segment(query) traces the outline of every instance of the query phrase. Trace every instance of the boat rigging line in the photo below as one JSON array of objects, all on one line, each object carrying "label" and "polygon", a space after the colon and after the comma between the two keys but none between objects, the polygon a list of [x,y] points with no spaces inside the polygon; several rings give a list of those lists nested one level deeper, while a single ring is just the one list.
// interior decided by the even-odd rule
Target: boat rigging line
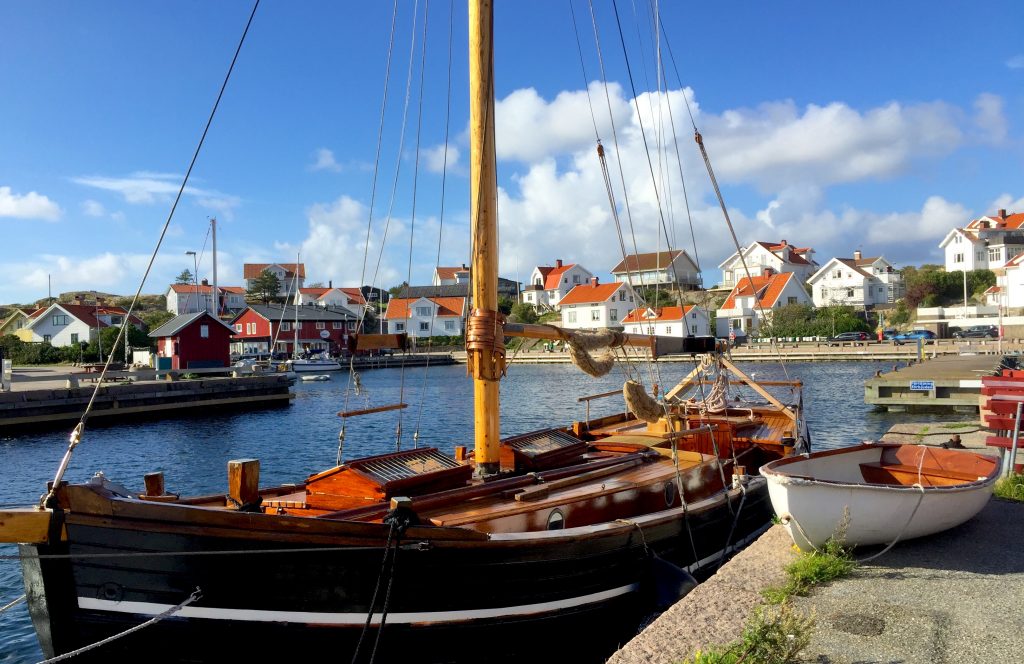
[{"label": "boat rigging line", "polygon": [[[161,231],[142,278],[125,316],[125,324],[121,326],[114,343],[114,348],[125,339],[131,316],[140,298],[142,289],[151,270],[202,148],[254,18],[260,2],[256,0],[251,11],[200,138],[195,148],[190,162]],[[75,447],[81,442],[87,421],[113,359],[113,353],[107,359],[97,379],[91,396],[78,423],[70,434],[68,446],[58,468],[50,490],[40,499],[40,507],[51,507],[55,499],[56,492],[61,485]]]}]

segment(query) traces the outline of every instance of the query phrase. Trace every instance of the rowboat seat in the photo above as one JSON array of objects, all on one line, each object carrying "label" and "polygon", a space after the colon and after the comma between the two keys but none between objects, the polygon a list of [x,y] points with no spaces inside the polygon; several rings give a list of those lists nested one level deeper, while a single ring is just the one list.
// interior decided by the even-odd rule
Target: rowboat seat
[{"label": "rowboat seat", "polygon": [[[867,482],[878,484],[889,484],[911,486],[918,481],[919,472],[917,465],[889,464],[878,462],[859,463],[862,475]],[[926,466],[921,468],[920,473],[921,484],[925,486],[946,486],[974,482],[980,479],[978,475],[954,470],[931,468]]]}]

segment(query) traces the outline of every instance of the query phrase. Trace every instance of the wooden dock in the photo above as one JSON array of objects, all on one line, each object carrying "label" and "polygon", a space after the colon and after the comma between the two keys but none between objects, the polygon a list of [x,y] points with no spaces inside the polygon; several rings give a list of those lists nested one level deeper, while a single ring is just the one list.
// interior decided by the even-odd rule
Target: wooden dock
[{"label": "wooden dock", "polygon": [[[286,376],[255,375],[243,377],[210,377],[192,380],[154,381],[135,381],[101,385],[89,418],[104,422],[130,418],[175,415],[200,409],[258,408],[288,405],[293,397]],[[95,388],[91,386],[37,389],[21,389],[0,393],[0,433],[46,426],[65,426],[80,418]]]},{"label": "wooden dock", "polygon": [[949,409],[964,412],[978,412],[983,376],[996,374],[1005,357],[1001,355],[959,355],[946,357],[938,357],[878,375],[865,381],[865,403],[897,412],[908,412]]}]

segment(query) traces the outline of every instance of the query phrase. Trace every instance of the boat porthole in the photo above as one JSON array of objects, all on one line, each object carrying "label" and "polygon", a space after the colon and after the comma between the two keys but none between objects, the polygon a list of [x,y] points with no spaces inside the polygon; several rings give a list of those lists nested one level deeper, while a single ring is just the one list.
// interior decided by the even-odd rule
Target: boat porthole
[{"label": "boat porthole", "polygon": [[121,601],[123,598],[123,589],[121,585],[113,582],[108,582],[101,585],[98,589],[97,594],[98,598],[110,601]]},{"label": "boat porthole", "polygon": [[550,514],[548,518],[547,527],[548,530],[559,530],[565,528],[565,522],[564,517],[561,511],[555,508]]},{"label": "boat porthole", "polygon": [[671,507],[675,503],[676,495],[676,486],[674,482],[670,481],[665,483],[664,490],[664,497],[666,506]]}]

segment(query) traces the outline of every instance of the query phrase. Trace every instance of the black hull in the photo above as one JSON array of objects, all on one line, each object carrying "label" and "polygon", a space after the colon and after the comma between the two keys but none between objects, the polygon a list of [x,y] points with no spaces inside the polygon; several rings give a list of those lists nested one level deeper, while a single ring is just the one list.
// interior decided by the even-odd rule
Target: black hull
[{"label": "black hull", "polygon": [[[46,656],[73,651],[129,629],[182,602],[198,587],[203,598],[171,616],[74,659],[78,660],[186,662],[269,661],[271,657],[330,657],[332,661],[351,661],[361,639],[358,661],[461,662],[510,660],[600,662],[634,635],[639,626],[660,608],[654,556],[703,576],[715,571],[727,543],[736,549],[768,526],[772,512],[764,479],[754,478],[744,498],[737,491],[692,506],[685,518],[677,511],[638,519],[636,526],[576,533],[576,529],[526,537],[495,537],[486,541],[435,541],[423,536],[430,528],[413,529],[398,545],[398,554],[384,563],[385,526],[361,523],[373,537],[336,546],[253,536],[256,526],[233,533],[221,527],[216,538],[186,524],[160,524],[159,528],[121,527],[108,519],[67,520],[67,542],[59,546],[23,546],[23,568],[33,621]],[[364,627],[376,591],[375,621]],[[81,557],[89,554],[155,554],[143,556]],[[382,632],[378,621],[387,596],[387,614]],[[170,555],[166,552],[205,552],[201,555]]]}]

